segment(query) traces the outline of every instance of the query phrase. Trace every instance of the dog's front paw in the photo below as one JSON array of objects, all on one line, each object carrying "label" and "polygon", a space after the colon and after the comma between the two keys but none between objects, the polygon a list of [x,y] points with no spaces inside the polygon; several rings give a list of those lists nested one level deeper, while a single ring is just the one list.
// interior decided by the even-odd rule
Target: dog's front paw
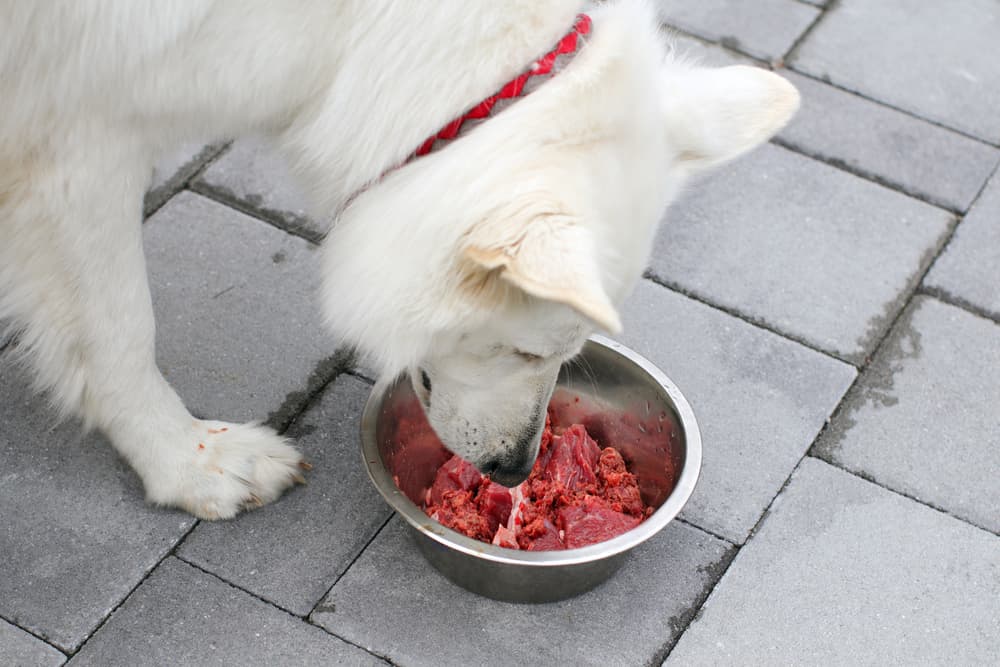
[{"label": "dog's front paw", "polygon": [[197,421],[192,436],[175,459],[169,469],[156,474],[154,479],[146,479],[147,496],[151,502],[179,507],[202,519],[224,519],[234,517],[240,510],[257,508],[278,498],[285,489],[297,483],[305,483],[303,471],[310,469],[297,450],[270,428],[252,424],[232,424],[223,422]]}]

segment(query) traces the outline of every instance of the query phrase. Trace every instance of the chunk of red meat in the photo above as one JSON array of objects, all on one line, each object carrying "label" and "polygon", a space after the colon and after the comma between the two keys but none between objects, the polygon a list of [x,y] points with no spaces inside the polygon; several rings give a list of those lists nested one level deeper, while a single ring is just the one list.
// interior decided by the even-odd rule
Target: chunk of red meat
[{"label": "chunk of red meat", "polygon": [[495,531],[501,526],[505,526],[509,518],[513,503],[510,489],[497,483],[490,481],[486,478],[479,488],[476,498],[478,512],[487,520],[491,533]]},{"label": "chunk of red meat", "polygon": [[641,518],[625,514],[609,507],[599,498],[590,496],[582,504],[560,508],[557,517],[557,524],[562,527],[564,548],[576,548],[605,541],[622,534],[633,528],[641,522]]},{"label": "chunk of red meat", "polygon": [[433,508],[430,516],[445,526],[478,540],[489,542],[492,538],[495,527],[491,529],[488,519],[480,514],[472,492],[467,490],[454,490],[445,492],[441,503]]},{"label": "chunk of red meat", "polygon": [[615,448],[628,460],[632,471],[642,471],[643,479],[637,483],[646,504],[658,505],[664,501],[676,482],[677,468],[681,462],[675,459],[674,454],[679,436],[673,418],[665,413],[640,419],[634,414],[595,413],[587,416],[583,423],[588,433],[598,441],[604,443],[614,443]]},{"label": "chunk of red meat", "polygon": [[601,452],[596,473],[602,488],[601,497],[607,502],[609,507],[617,511],[636,516],[645,516],[646,506],[642,499],[641,494],[634,475],[627,471],[624,461],[618,451],[609,447]]},{"label": "chunk of red meat", "polygon": [[456,455],[452,457],[439,468],[433,484],[427,493],[427,504],[431,507],[440,505],[443,501],[446,492],[458,490],[475,491],[479,486],[483,478],[481,474],[475,467]]},{"label": "chunk of red meat", "polygon": [[597,479],[594,470],[599,458],[601,450],[581,425],[574,425],[564,431],[562,435],[553,438],[552,453],[544,470],[544,478],[571,491],[585,491],[596,490]]},{"label": "chunk of red meat", "polygon": [[539,517],[522,527],[517,539],[519,545],[523,550],[534,551],[561,550],[567,548],[564,544],[558,528],[552,521],[544,517]]}]

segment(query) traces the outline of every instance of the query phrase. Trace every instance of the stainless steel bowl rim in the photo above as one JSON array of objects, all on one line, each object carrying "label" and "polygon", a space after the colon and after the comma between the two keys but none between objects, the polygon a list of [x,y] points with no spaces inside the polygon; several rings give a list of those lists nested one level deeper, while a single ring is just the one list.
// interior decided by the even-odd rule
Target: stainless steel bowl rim
[{"label": "stainless steel bowl rim", "polygon": [[685,436],[685,460],[676,484],[669,496],[654,513],[633,529],[613,539],[580,548],[552,551],[524,551],[505,548],[475,540],[448,528],[430,518],[401,491],[381,463],[376,440],[376,424],[384,387],[375,386],[365,406],[361,422],[362,455],[365,467],[374,485],[389,504],[413,527],[447,548],[478,558],[499,563],[527,566],[554,567],[585,563],[605,558],[633,548],[659,531],[675,518],[692,494],[700,472],[702,455],[701,435],[692,409],[676,385],[650,361],[624,345],[600,335],[592,335],[590,341],[614,351],[639,367],[656,381],[670,398]]}]

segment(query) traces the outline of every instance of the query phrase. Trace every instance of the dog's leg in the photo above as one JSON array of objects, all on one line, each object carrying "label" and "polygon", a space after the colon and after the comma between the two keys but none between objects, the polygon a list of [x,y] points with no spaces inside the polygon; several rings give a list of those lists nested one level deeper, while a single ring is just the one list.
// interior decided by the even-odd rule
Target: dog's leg
[{"label": "dog's leg", "polygon": [[88,427],[98,426],[142,478],[149,501],[179,507],[207,519],[231,517],[243,508],[258,506],[274,499],[301,476],[299,454],[274,432],[266,427],[197,420],[192,416],[155,366],[153,313],[142,248],[141,202],[150,169],[144,150],[120,148],[121,138],[105,136],[100,141],[72,142],[49,155],[37,154],[15,161],[2,161],[0,173],[0,319],[10,319],[20,331],[18,348],[33,370],[40,389],[47,390],[62,413],[81,417]]}]

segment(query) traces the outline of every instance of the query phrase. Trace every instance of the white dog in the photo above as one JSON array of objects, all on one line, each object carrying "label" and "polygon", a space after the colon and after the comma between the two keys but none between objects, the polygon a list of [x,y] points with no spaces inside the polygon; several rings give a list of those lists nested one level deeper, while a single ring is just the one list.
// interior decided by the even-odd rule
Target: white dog
[{"label": "white dog", "polygon": [[[617,308],[646,266],[656,223],[686,176],[744,153],[776,132],[798,107],[797,91],[779,76],[754,68],[702,69],[671,56],[651,9],[634,0],[602,5],[590,12],[591,26],[577,21],[581,0],[441,0],[419,3],[384,0],[44,0],[0,0],[0,316],[19,331],[18,349],[61,411],[103,430],[140,476],[150,502],[180,507],[202,518],[223,518],[274,499],[299,476],[300,454],[269,428],[194,419],[154,365],[154,318],[142,253],[141,205],[155,155],[182,140],[230,138],[251,130],[271,134],[292,163],[321,217],[336,219],[324,244],[322,308],[337,335],[363,349],[387,378],[408,369],[431,421],[446,446],[510,485],[526,476],[535,457],[545,408],[561,363],[575,355],[593,329],[619,330]],[[562,70],[430,155],[405,161],[428,137],[498,91],[574,31],[578,44],[556,66]]]}]

